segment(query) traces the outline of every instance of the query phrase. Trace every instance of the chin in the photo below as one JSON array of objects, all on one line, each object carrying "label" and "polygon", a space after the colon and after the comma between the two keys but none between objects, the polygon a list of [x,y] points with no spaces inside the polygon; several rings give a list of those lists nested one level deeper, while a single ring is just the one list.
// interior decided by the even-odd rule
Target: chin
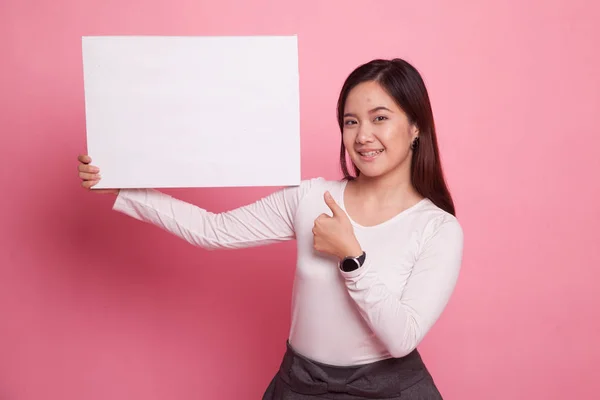
[{"label": "chin", "polygon": [[360,171],[360,175],[369,178],[376,178],[385,175],[386,172],[378,168],[363,167],[357,166],[359,171]]},{"label": "chin", "polygon": [[374,179],[397,174],[403,174],[403,165],[392,166],[388,165],[376,165],[372,164],[366,165],[358,163],[359,164],[355,164],[360,172],[360,175],[370,179]]}]

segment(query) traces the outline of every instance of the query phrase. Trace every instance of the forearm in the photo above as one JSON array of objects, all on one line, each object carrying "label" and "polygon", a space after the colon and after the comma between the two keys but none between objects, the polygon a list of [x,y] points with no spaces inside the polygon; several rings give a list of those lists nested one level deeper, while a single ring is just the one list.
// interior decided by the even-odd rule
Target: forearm
[{"label": "forearm", "polygon": [[393,357],[401,357],[411,352],[422,340],[424,333],[421,328],[419,316],[406,304],[381,281],[377,273],[371,271],[371,266],[368,262],[362,267],[350,273],[343,273],[348,292],[358,310],[371,329],[388,350]]},{"label": "forearm", "polygon": [[239,248],[263,245],[279,240],[286,240],[293,237],[293,229],[288,225],[266,215],[270,212],[265,209],[265,205],[259,202],[228,212],[216,214],[196,206],[177,199],[153,189],[127,189],[120,192],[114,204],[114,209],[141,221],[151,223],[181,238],[194,245],[207,249]]},{"label": "forearm", "polygon": [[[435,228],[431,237],[425,238],[412,266],[394,260],[394,256],[379,258],[375,265],[367,250],[367,257],[363,266],[351,272],[342,272],[348,292],[364,319],[392,355],[396,357],[401,357],[409,353],[418,345],[440,316],[445,308],[456,285],[462,260],[463,237],[460,225],[454,219],[444,223],[434,221]],[[384,271],[393,271],[400,268],[399,273],[390,273]],[[393,275],[395,281],[389,281]],[[383,261],[386,265],[379,265]]]}]

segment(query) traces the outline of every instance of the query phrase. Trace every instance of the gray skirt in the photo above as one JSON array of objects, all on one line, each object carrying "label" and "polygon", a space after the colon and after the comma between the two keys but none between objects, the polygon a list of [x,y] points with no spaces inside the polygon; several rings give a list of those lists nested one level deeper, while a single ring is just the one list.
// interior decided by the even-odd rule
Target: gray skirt
[{"label": "gray skirt", "polygon": [[401,358],[392,358],[364,365],[345,367],[333,366],[313,361],[297,353],[288,342],[286,351],[278,372],[272,380],[261,400],[312,400],[319,399],[342,400],[364,400],[369,399],[392,400],[441,400],[442,397],[417,350]]}]

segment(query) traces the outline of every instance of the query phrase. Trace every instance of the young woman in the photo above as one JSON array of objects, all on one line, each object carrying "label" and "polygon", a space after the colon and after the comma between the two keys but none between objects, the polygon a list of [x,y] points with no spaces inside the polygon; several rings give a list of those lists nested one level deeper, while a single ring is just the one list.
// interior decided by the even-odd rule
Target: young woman
[{"label": "young woman", "polygon": [[[426,87],[418,71],[404,60],[374,60],[359,67],[349,75],[340,93],[337,114],[341,135],[340,163],[345,179],[330,181],[319,178],[304,180],[299,186],[282,189],[251,204],[223,213],[215,214],[152,189],[98,190],[117,194],[114,209],[140,220],[154,224],[198,246],[205,248],[236,248],[264,245],[277,241],[296,239],[298,248],[290,333],[281,367],[264,394],[263,400],[340,399],[442,399],[416,348],[445,308],[457,280],[462,258],[463,232],[456,218],[453,202],[442,173],[432,111]],[[84,188],[92,188],[100,179],[99,170],[86,154],[79,157],[79,173]],[[351,161],[354,174],[348,171],[347,158]]]}]

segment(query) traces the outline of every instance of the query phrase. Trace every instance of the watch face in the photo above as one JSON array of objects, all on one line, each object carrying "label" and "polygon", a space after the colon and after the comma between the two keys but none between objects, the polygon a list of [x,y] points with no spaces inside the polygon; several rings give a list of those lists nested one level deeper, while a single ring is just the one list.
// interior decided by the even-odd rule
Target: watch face
[{"label": "watch face", "polygon": [[350,258],[352,259],[345,259],[342,264],[342,270],[345,272],[349,272],[354,270],[358,268],[359,266],[358,261],[354,259]]}]

